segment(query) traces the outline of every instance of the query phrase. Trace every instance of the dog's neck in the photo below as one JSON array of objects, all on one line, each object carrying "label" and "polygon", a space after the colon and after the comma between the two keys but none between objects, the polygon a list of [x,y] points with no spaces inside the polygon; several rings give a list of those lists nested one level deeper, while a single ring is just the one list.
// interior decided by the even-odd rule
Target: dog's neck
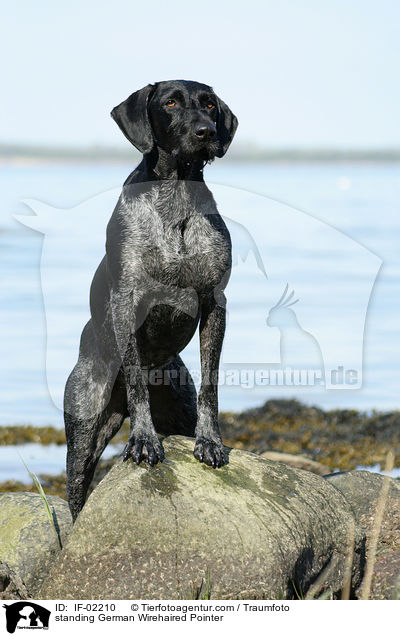
[{"label": "dog's neck", "polygon": [[144,156],[142,164],[146,174],[151,175],[157,180],[180,180],[203,181],[203,170],[205,162],[201,159],[187,160],[174,156],[158,147],[150,153]]}]

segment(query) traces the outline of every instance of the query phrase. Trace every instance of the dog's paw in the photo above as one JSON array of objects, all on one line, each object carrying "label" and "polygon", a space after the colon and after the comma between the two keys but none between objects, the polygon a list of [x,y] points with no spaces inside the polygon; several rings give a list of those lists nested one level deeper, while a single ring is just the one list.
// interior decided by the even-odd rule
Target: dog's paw
[{"label": "dog's paw", "polygon": [[160,462],[164,461],[165,457],[162,445],[157,436],[145,435],[142,434],[137,436],[132,436],[128,441],[126,445],[122,456],[124,462],[131,457],[136,464],[140,464],[142,460],[153,466]]},{"label": "dog's paw", "polygon": [[228,463],[228,459],[221,441],[216,442],[205,438],[200,438],[196,440],[193,454],[197,460],[215,468],[220,467]]}]

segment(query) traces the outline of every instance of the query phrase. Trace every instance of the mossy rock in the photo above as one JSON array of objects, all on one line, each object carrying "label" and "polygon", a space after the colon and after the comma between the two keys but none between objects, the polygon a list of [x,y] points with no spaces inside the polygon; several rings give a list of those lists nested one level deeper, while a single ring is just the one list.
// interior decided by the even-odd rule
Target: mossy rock
[{"label": "mossy rock", "polygon": [[72,526],[71,517],[67,503],[57,497],[48,496],[48,503],[54,519],[55,529],[51,524],[46,512],[43,500],[39,494],[19,492],[17,493],[0,493],[0,563],[4,564],[21,579],[31,597],[35,597],[56,556],[60,551],[60,540],[63,545]]},{"label": "mossy rock", "polygon": [[[231,449],[228,466],[215,470],[200,463],[193,458],[194,439],[174,436],[163,440],[167,461],[154,467],[126,462],[117,463],[95,489],[78,517],[67,543],[40,591],[40,598],[87,599],[164,599],[195,598],[205,594],[213,598],[290,598],[304,594],[322,571],[330,571],[321,588],[334,593],[342,588],[349,527],[354,523],[351,510],[341,493],[320,476],[264,459],[249,452]],[[354,572],[359,569],[355,559]]]},{"label": "mossy rock", "polygon": [[[386,478],[382,475],[365,471],[349,471],[351,472],[332,474],[326,477],[327,481],[334,486],[343,494],[350,505],[360,530],[365,538],[366,546],[366,559],[371,561],[371,541],[376,521],[378,503],[382,495],[385,478],[389,480],[387,497],[384,503],[382,520],[379,532],[379,538],[375,555],[370,598],[377,600],[390,599],[400,599],[400,483],[397,479]],[[357,596],[362,596],[363,586],[357,592]]]},{"label": "mossy rock", "polygon": [[21,600],[29,598],[28,590],[22,581],[22,579],[5,564],[0,562],[0,600]]}]

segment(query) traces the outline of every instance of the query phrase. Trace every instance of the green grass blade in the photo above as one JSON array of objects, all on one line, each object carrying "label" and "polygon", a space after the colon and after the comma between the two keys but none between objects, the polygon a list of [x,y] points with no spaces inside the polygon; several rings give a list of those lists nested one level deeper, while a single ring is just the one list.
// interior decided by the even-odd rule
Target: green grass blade
[{"label": "green grass blade", "polygon": [[62,548],[61,537],[60,537],[54,522],[54,519],[45,493],[39,479],[35,473],[31,472],[20,454],[20,458],[26,469],[29,475],[37,489],[43,502],[52,530],[54,533],[61,550]]}]

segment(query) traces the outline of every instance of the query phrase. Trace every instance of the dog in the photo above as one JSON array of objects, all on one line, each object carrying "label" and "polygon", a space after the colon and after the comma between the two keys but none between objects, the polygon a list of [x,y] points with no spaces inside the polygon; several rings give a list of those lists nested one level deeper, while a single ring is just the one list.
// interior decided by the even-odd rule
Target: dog
[{"label": "dog", "polygon": [[[111,115],[125,136],[143,155],[143,160],[125,181],[121,195],[107,227],[106,253],[93,278],[90,293],[91,318],[82,331],[78,362],[67,380],[64,397],[64,415],[67,445],[67,496],[74,521],[83,506],[99,457],[126,417],[130,417],[130,435],[122,456],[124,460],[145,461],[152,466],[164,460],[164,451],[157,433],[163,436],[174,434],[195,437],[194,457],[215,469],[228,462],[218,425],[218,369],[225,328],[225,290],[231,270],[231,243],[229,233],[203,177],[203,167],[216,157],[224,157],[237,129],[238,119],[209,86],[194,81],[176,80],[158,82],[135,92],[112,110]],[[198,398],[192,379],[179,354],[191,340],[198,326],[200,335],[201,383]]]}]

